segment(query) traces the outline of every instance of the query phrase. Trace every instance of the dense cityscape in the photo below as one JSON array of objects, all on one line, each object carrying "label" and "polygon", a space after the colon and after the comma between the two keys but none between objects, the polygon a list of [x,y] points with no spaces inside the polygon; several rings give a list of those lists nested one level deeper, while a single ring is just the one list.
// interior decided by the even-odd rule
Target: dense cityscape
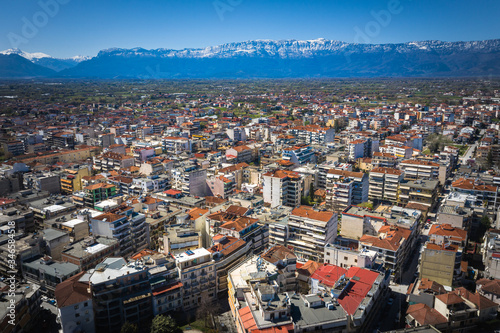
[{"label": "dense cityscape", "polygon": [[491,77],[470,79],[128,80],[13,80],[0,82],[0,267],[2,298],[0,304],[1,332],[10,332],[362,332],[492,332],[499,328],[500,272],[500,81]]}]

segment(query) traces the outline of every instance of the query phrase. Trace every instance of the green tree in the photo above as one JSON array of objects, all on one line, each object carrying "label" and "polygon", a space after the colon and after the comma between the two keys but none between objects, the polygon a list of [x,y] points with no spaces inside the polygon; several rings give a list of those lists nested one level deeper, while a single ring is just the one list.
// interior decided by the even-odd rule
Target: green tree
[{"label": "green tree", "polygon": [[135,324],[131,324],[127,320],[121,328],[120,333],[137,333],[138,331],[138,326]]},{"label": "green tree", "polygon": [[493,166],[493,157],[492,150],[490,149],[487,156],[487,167],[490,168]]},{"label": "green tree", "polygon": [[153,319],[150,333],[180,333],[181,329],[177,326],[175,320],[170,316],[158,315]]},{"label": "green tree", "polygon": [[314,201],[314,193],[315,189],[313,184],[310,185],[309,193],[309,197],[310,201]]},{"label": "green tree", "polygon": [[373,209],[373,203],[369,202],[364,202],[362,203],[357,205],[357,206],[366,208]]}]

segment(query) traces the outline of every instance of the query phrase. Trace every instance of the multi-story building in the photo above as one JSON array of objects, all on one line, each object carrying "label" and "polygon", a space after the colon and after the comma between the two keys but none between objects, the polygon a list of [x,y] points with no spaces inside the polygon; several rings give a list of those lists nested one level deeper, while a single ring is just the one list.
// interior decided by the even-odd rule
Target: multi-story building
[{"label": "multi-story building", "polygon": [[78,266],[67,262],[57,262],[48,256],[40,256],[22,262],[21,269],[24,278],[30,282],[39,285],[41,288],[41,292],[53,296],[56,286],[72,276],[77,274],[80,271]]},{"label": "multi-story building", "polygon": [[403,180],[400,184],[399,188],[400,190],[398,199],[400,203],[404,205],[413,203],[423,205],[427,207],[431,210],[435,207],[438,201],[438,196],[439,180],[427,180],[417,179],[419,180],[409,181]]},{"label": "multi-story building", "polygon": [[120,154],[121,153],[107,152],[97,156],[93,156],[93,169],[100,171],[118,171],[135,165],[135,161],[133,156]]},{"label": "multi-story building", "polygon": [[94,309],[90,289],[90,285],[88,277],[84,271],[77,274],[56,286],[55,293],[55,298],[57,302],[58,313],[58,317],[61,323],[63,332],[95,332],[94,317]]},{"label": "multi-story building", "polygon": [[25,152],[25,146],[23,142],[22,141],[14,140],[10,141],[4,140],[2,140],[2,148],[4,152],[4,154],[11,154],[12,156],[16,156],[23,155]]},{"label": "multi-story building", "polygon": [[372,200],[382,201],[395,203],[398,199],[399,195],[398,193],[400,184],[404,176],[404,172],[400,170],[389,168],[379,167],[374,169],[370,172],[369,179],[369,198]]},{"label": "multi-story building", "polygon": [[[0,309],[0,326],[3,332],[22,332],[35,331],[40,328],[39,325],[41,317],[42,304],[40,287],[36,284],[26,283],[21,283],[17,281],[11,285],[6,283],[11,281],[8,279],[0,283],[0,294],[2,301]],[[13,319],[13,314],[15,315]]]},{"label": "multi-story building", "polygon": [[149,237],[145,221],[145,215],[135,212],[133,208],[126,205],[122,205],[105,213],[91,218],[90,223],[90,232],[95,236],[99,235],[100,236],[110,237],[119,241],[120,247],[120,255],[125,257],[134,252],[140,251],[149,245]]},{"label": "multi-story building", "polygon": [[335,136],[335,129],[327,127],[323,127],[316,125],[309,125],[307,126],[296,126],[291,128],[287,133],[294,135],[300,143],[326,146],[329,142],[330,143],[334,142]]},{"label": "multi-story building", "polygon": [[470,179],[460,178],[453,182],[451,186],[451,190],[463,193],[477,195],[477,199],[482,201],[488,208],[494,211],[498,208],[500,204],[499,187],[494,185],[488,185],[481,181],[477,179]]},{"label": "multi-story building", "polygon": [[211,196],[215,196],[223,199],[227,199],[229,197],[234,193],[236,185],[234,179],[229,176],[230,178],[220,175],[222,176],[215,176],[207,179],[207,185]]},{"label": "multi-story building", "polygon": [[151,287],[148,277],[148,271],[143,262],[139,261],[127,263],[123,258],[115,258],[111,257],[106,259],[92,270],[88,272],[89,278],[90,290],[92,297],[94,309],[94,317],[96,332],[120,332],[122,325],[126,322],[133,324],[137,324],[140,329],[147,327],[153,315]]},{"label": "multi-story building", "polygon": [[364,235],[359,239],[360,248],[378,252],[378,258],[384,265],[386,269],[391,269],[394,280],[399,281],[403,273],[403,268],[414,248],[415,243],[412,230],[397,226],[385,225],[379,229],[376,236],[368,235]]},{"label": "multi-story building", "polygon": [[454,276],[460,275],[462,252],[462,248],[456,245],[457,244],[445,243],[437,244],[431,241],[430,241],[425,244],[420,261],[420,270],[419,277],[428,279],[449,287],[453,286]]},{"label": "multi-story building", "polygon": [[500,279],[500,230],[496,229],[491,229],[485,233],[482,251],[483,262],[485,266],[485,277],[488,278]]},{"label": "multi-story building", "polygon": [[212,253],[212,257],[215,262],[215,266],[217,279],[217,293],[220,295],[228,291],[228,271],[245,259],[250,249],[250,243],[238,238],[224,235],[216,235],[213,239],[214,245],[207,250]]},{"label": "multi-story building", "polygon": [[308,145],[298,145],[288,148],[284,148],[282,152],[282,158],[295,164],[296,165],[301,165],[309,163],[316,163],[316,157],[314,152],[312,148]]},{"label": "multi-story building", "polygon": [[198,249],[191,250],[175,255],[176,264],[180,271],[180,276],[183,287],[183,308],[186,310],[194,308],[208,302],[209,303],[215,300],[217,296],[216,283],[216,269],[215,262],[211,257],[211,253],[203,247]]},{"label": "multi-story building", "polygon": [[194,164],[186,165],[172,170],[172,185],[171,183],[172,188],[181,191],[183,195],[199,196],[205,196],[207,189],[206,179],[207,177],[207,170],[199,168],[199,166]]},{"label": "multi-story building", "polygon": [[295,172],[283,170],[276,170],[263,174],[263,192],[264,202],[270,204],[272,208],[280,206],[298,207],[300,204],[302,188],[302,184],[301,177]]},{"label": "multi-story building", "polygon": [[334,169],[330,169],[326,176],[326,203],[327,209],[338,211],[342,211],[351,205],[356,205],[368,201],[369,182],[367,175],[361,172],[356,172]]},{"label": "multi-story building", "polygon": [[64,250],[61,253],[61,261],[73,263],[79,267],[81,271],[85,271],[94,267],[108,257],[113,256],[119,256],[119,242],[117,239],[99,236],[92,236],[65,246]]},{"label": "multi-story building", "polygon": [[189,138],[179,137],[164,137],[162,140],[163,151],[167,153],[171,153],[176,154],[181,153],[185,151],[187,152],[191,152],[192,150],[192,144],[190,139]]},{"label": "multi-story building", "polygon": [[324,250],[325,245],[329,243],[333,243],[337,235],[338,214],[330,211],[316,211],[305,206],[301,206],[293,210],[290,215],[288,225],[289,233],[286,243],[293,248],[294,253],[300,258],[313,260],[323,262]]},{"label": "multi-story building", "polygon": [[405,174],[404,177],[406,180],[429,179],[438,179],[439,177],[440,164],[428,161],[420,160],[402,160],[399,165],[401,170],[403,170]]},{"label": "multi-story building", "polygon": [[229,161],[234,161],[235,165],[237,163],[243,163],[241,162],[249,163],[253,160],[253,156],[252,149],[249,147],[244,145],[242,146],[237,146],[226,150],[226,159]]},{"label": "multi-story building", "polygon": [[76,169],[67,169],[62,173],[60,178],[61,184],[61,192],[65,194],[72,194],[73,192],[82,191],[82,177],[86,176],[90,176],[90,171],[87,166],[83,166]]},{"label": "multi-story building", "polygon": [[23,175],[23,183],[25,189],[32,189],[36,191],[47,191],[52,194],[61,193],[61,187],[60,174],[51,172],[31,172]]},{"label": "multi-story building", "polygon": [[111,184],[105,183],[99,183],[91,185],[84,188],[84,194],[80,201],[80,197],[75,195],[73,197],[75,204],[89,207],[94,208],[95,205],[100,202],[113,197],[117,194],[116,191],[116,186]]}]

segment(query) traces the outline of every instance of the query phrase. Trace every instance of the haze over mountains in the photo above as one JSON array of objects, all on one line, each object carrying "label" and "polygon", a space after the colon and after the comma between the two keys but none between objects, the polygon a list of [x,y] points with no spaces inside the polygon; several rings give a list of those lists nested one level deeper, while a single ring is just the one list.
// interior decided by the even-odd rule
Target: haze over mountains
[{"label": "haze over mountains", "polygon": [[353,77],[445,77],[500,76],[500,39],[466,42],[449,42],[433,41],[413,42],[394,44],[358,44],[322,39],[308,41],[288,40],[275,41],[267,40],[247,41],[197,49],[185,49],[181,50],[161,49],[148,50],[140,48],[127,49],[115,48],[100,51],[96,57],[75,57],[68,59],[57,59],[42,53],[28,53],[18,50],[9,50],[0,52],[0,77],[9,78],[43,77],[64,78],[304,78]]}]

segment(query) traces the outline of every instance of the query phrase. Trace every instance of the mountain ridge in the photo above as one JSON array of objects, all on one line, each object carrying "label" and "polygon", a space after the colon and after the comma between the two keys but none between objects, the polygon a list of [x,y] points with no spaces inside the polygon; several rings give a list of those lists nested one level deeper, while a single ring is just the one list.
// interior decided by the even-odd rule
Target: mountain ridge
[{"label": "mountain ridge", "polygon": [[229,43],[201,48],[187,48],[179,50],[161,48],[148,50],[140,47],[130,48],[112,48],[101,50],[95,57],[82,59],[76,63],[65,63],[60,59],[49,57],[33,58],[32,62],[57,71],[53,76],[72,78],[247,78],[367,77],[435,77],[500,76],[500,39],[477,41],[446,42],[435,40],[385,44],[369,44],[351,43],[320,38],[312,40],[253,40]]}]

